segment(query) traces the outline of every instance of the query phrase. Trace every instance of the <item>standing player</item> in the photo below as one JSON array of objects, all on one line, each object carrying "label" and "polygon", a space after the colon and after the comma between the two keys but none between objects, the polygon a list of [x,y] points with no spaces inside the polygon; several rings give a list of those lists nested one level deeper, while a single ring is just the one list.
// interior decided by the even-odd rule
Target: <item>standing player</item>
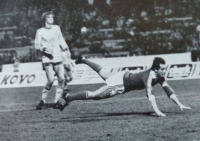
[{"label": "standing player", "polygon": [[64,90],[66,90],[67,92],[68,88],[68,82],[72,81],[73,78],[71,69],[70,65],[71,61],[71,54],[69,50],[65,51],[63,51],[62,54],[62,58],[65,71],[64,77],[65,76],[64,86]]},{"label": "standing player", "polygon": [[37,110],[41,110],[44,105],[46,101],[47,96],[51,88],[54,81],[54,73],[58,78],[58,85],[56,89],[55,99],[54,100],[55,104],[54,106],[55,108],[57,102],[60,98],[62,94],[64,81],[64,68],[62,62],[62,55],[60,47],[64,50],[68,50],[68,47],[66,43],[63,38],[60,28],[58,25],[54,25],[54,15],[52,11],[47,11],[42,14],[42,19],[44,26],[41,28],[37,30],[35,40],[35,48],[42,52],[43,54],[42,58],[42,62],[44,66],[46,72],[47,80],[46,86],[43,89],[42,94],[42,98],[40,102],[37,106],[36,108]]},{"label": "standing player", "polygon": [[161,84],[168,97],[174,101],[179,107],[181,110],[186,109],[192,109],[189,107],[187,107],[180,103],[180,102],[176,96],[174,91],[168,84],[165,80],[164,76],[165,74],[165,68],[166,68],[164,59],[156,57],[153,62],[151,68],[145,71],[138,73],[134,74],[128,71],[124,72],[120,72],[115,74],[111,76],[109,72],[105,72],[105,69],[98,65],[88,60],[81,57],[80,56],[76,62],[77,63],[82,63],[86,64],[92,68],[94,70],[105,80],[106,84],[106,85],[102,87],[95,91],[84,91],[74,94],[63,94],[63,98],[59,100],[58,108],[62,111],[66,105],[70,102],[74,100],[89,100],[91,99],[96,100],[108,98],[116,95],[124,93],[129,91],[134,90],[146,89],[146,95],[150,102],[155,112],[158,116],[165,117],[166,115],[159,110],[156,103],[155,97],[153,93],[153,86],[157,84],[157,83]]}]

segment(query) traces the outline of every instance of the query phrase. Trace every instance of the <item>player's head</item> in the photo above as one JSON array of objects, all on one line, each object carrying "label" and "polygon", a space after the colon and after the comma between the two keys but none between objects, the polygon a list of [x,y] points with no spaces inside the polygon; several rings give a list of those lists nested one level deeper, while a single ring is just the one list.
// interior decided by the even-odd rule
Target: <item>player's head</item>
[{"label": "player's head", "polygon": [[44,26],[46,23],[49,24],[53,24],[54,22],[54,15],[53,11],[47,11],[43,13],[41,19],[42,17],[42,22]]},{"label": "player's head", "polygon": [[152,70],[154,70],[157,74],[158,75],[161,77],[164,77],[166,68],[166,65],[164,64],[166,64],[164,59],[159,57],[155,57],[153,61],[153,63],[151,69]]}]

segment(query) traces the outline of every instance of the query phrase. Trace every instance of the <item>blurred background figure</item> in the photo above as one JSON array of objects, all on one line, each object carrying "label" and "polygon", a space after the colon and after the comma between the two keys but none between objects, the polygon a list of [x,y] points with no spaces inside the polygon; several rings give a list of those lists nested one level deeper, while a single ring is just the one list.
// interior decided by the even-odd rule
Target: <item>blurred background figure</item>
[{"label": "blurred background figure", "polygon": [[13,59],[14,59],[13,69],[14,67],[14,72],[19,72],[20,59],[16,56],[15,55]]}]

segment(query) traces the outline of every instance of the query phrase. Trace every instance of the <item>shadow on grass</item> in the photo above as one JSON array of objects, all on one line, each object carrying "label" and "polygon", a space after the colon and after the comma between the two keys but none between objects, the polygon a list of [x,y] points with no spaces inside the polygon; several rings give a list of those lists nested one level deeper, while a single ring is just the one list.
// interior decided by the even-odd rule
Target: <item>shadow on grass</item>
[{"label": "shadow on grass", "polygon": [[[75,122],[86,122],[93,121],[110,120],[120,120],[124,119],[137,118],[142,116],[146,117],[144,116],[154,117],[158,117],[156,113],[154,112],[128,112],[124,113],[89,113],[84,115],[86,116],[82,116],[78,115],[74,117],[67,117],[61,118],[62,121]],[[164,112],[168,117],[168,113],[170,115],[183,114],[180,112]]]},{"label": "shadow on grass", "polygon": [[76,117],[67,117],[61,118],[62,121],[75,122],[88,122],[93,121],[110,120],[115,120],[130,119],[130,116],[138,116],[142,115],[147,116],[151,116],[155,117],[157,116],[153,113],[155,112],[131,112],[129,113],[95,113],[85,114],[85,116],[76,115],[78,116]]},{"label": "shadow on grass", "polygon": [[42,109],[47,109],[51,108],[55,109],[57,108],[54,108],[55,103],[45,103],[45,104]]}]

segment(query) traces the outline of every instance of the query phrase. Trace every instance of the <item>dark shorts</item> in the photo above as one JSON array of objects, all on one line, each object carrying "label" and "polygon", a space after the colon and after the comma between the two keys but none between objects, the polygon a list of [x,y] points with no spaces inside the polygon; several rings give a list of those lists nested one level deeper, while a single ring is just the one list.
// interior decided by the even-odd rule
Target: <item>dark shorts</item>
[{"label": "dark shorts", "polygon": [[50,65],[54,66],[62,64],[62,62],[50,62],[46,63],[43,63],[44,66],[50,66]]}]

